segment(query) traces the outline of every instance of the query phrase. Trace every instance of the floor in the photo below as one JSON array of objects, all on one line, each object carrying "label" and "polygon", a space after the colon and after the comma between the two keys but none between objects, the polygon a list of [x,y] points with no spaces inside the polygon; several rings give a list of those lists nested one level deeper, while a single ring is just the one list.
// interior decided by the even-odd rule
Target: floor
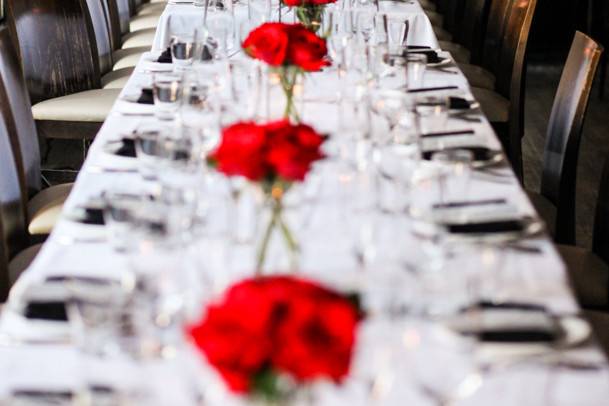
[{"label": "floor", "polygon": [[[582,140],[577,183],[577,244],[588,248],[591,244],[592,224],[596,199],[596,192],[604,156],[609,153],[609,90],[603,102],[599,99],[596,86],[591,97]],[[562,69],[559,65],[537,65],[529,66],[527,77],[527,87],[525,113],[525,135],[523,143],[525,170],[525,184],[528,189],[538,190],[540,183],[542,154],[547,123],[553,99]],[[79,167],[83,144],[58,140],[52,143],[45,166],[60,167]],[[54,183],[61,181],[70,181],[74,174],[69,174],[59,177],[55,174],[50,176]]]},{"label": "floor", "polygon": [[[605,96],[604,100],[600,100],[598,94],[598,83],[596,83],[591,96],[582,139],[578,168],[576,200],[576,236],[578,245],[587,247],[591,245],[592,228],[598,184],[604,159],[609,153],[609,91]],[[560,77],[562,67],[554,65],[531,65],[527,73],[527,86],[525,110],[525,135],[523,143],[523,149],[525,168],[525,184],[528,189],[538,190],[540,183],[543,148],[547,123],[549,117],[553,99]]]}]

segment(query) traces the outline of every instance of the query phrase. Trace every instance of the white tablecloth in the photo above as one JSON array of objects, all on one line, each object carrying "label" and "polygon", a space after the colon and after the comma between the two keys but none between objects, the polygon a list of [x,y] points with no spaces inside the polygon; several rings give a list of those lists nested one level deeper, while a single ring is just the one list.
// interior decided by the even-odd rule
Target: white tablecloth
[{"label": "white tablecloth", "polygon": [[[168,4],[159,21],[153,45],[153,50],[163,50],[168,47],[172,35],[179,34],[192,33],[195,29],[203,26],[204,12],[203,7],[197,7],[191,4]],[[433,31],[432,25],[418,2],[404,2],[380,1],[381,12],[389,13],[393,16],[408,19],[410,23],[410,29],[407,41],[409,45],[429,46],[437,49],[438,43]],[[248,14],[247,5],[239,3],[234,6],[235,26],[235,32],[238,33],[239,24],[246,19]],[[284,7],[284,22],[294,22],[294,15]],[[212,20],[219,17],[224,12],[209,11],[207,19]]]},{"label": "white tablecloth", "polygon": [[[136,160],[109,155],[105,150],[107,142],[134,128],[143,118],[121,115],[125,111],[151,112],[154,107],[138,106],[118,100],[96,138],[64,209],[62,217],[36,259],[12,290],[9,305],[0,322],[0,338],[7,334],[29,339],[67,333],[65,324],[26,321],[11,310],[20,308],[24,293],[48,276],[57,275],[114,276],[120,279],[130,268],[127,258],[115,252],[107,241],[103,227],[78,224],[68,219],[66,214],[112,187],[120,186],[137,190],[145,183],[138,173],[127,171],[119,173],[102,172],[99,168],[136,169]],[[514,405],[518,404],[601,405],[607,402],[607,374],[598,372],[574,372],[564,370],[550,377],[544,368],[512,369],[491,379],[473,397],[459,404],[470,405]],[[503,268],[507,299],[542,303],[557,314],[578,312],[577,305],[568,287],[563,264],[549,239],[542,236],[529,242],[543,251],[539,256],[506,249]],[[16,388],[44,386],[54,388],[73,386],[75,380],[82,379],[83,365],[70,345],[12,345],[0,340],[0,374],[7,379],[0,380],[0,396]],[[325,231],[317,235],[317,246],[310,255],[303,254],[303,274],[339,284],[348,280],[355,265],[350,254],[331,231],[335,213],[319,210],[319,221]],[[190,381],[174,371],[183,369],[184,365],[175,359],[158,366],[146,365],[157,372],[144,375],[152,391],[158,391],[157,405],[189,405],[188,400],[175,400],[188,395]],[[472,199],[504,196],[522,213],[534,214],[533,208],[514,176],[498,183],[489,178],[472,178],[470,189]],[[401,227],[407,227],[404,221],[388,215],[383,229],[390,234],[380,256],[397,249],[407,251],[415,262],[421,254],[419,244]],[[320,131],[332,133],[336,130],[338,113],[336,103],[310,102],[305,105],[304,120],[311,123]],[[156,49],[163,48],[171,26],[197,20],[188,13],[199,12],[186,5],[169,5],[161,21]],[[143,366],[103,363],[91,372],[101,380],[126,382],[122,377],[141,375]],[[337,405],[364,405],[369,403],[356,386],[349,384],[340,391],[330,391],[320,404]],[[467,141],[475,140],[492,147],[499,147],[499,143],[488,122],[467,123],[450,119],[448,128],[473,128],[477,134]],[[462,75],[429,70],[425,78],[424,86],[458,85],[465,95],[469,92],[467,82]],[[231,252],[231,269],[226,270],[227,278],[233,280],[251,273],[251,254],[246,247],[244,252]],[[150,76],[145,72],[150,63],[144,55],[122,94],[132,93]],[[407,385],[398,385],[397,397],[388,404],[427,404]],[[305,89],[329,89],[336,80],[332,73],[312,74]],[[588,357],[604,359],[599,349],[593,343],[576,350]],[[331,178],[335,167],[322,166],[316,170],[318,176]],[[545,391],[549,379],[559,379],[560,383],[550,395]],[[197,252],[192,259],[201,263],[209,260],[210,252]],[[236,399],[212,398],[210,404],[229,404]],[[416,43],[434,43],[423,30]],[[474,262],[466,264],[453,263],[451,268],[482,266]],[[531,282],[532,289],[521,289],[523,281]],[[410,9],[420,12],[419,5],[405,5]],[[505,168],[498,170],[509,176],[511,171]],[[510,286],[511,277],[517,278],[518,283]],[[191,361],[198,360],[197,356],[184,356]],[[136,368],[137,373],[129,375],[130,368]],[[559,398],[560,402],[551,403],[551,398]],[[460,143],[457,137],[450,142]],[[367,281],[375,281],[373,274]],[[431,364],[429,368],[443,368]]]}]

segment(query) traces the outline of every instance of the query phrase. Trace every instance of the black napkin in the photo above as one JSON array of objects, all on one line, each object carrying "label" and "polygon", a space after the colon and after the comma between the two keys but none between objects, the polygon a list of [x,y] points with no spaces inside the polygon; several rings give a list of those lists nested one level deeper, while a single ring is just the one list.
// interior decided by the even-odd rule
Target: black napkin
[{"label": "black napkin", "polygon": [[104,225],[105,223],[103,213],[103,209],[101,205],[97,205],[91,204],[92,205],[81,207],[74,212],[76,213],[72,216],[72,220],[83,224],[92,225]]},{"label": "black napkin", "polygon": [[132,138],[122,138],[121,142],[121,146],[113,153],[118,156],[134,158],[136,157],[135,143],[135,140]]},{"label": "black napkin", "polygon": [[171,49],[169,46],[165,51],[163,51],[157,60],[157,62],[162,63],[169,63],[169,64],[173,62],[172,58]]},{"label": "black napkin", "polygon": [[450,233],[469,234],[500,233],[511,232],[519,232],[524,230],[525,224],[522,220],[497,220],[495,221],[460,224],[444,224]]},{"label": "black napkin", "polygon": [[410,45],[406,47],[408,48],[406,49],[411,50],[431,50],[431,47],[427,46],[419,45]]},{"label": "black napkin", "polygon": [[557,332],[550,331],[534,330],[533,329],[529,330],[515,328],[514,330],[488,331],[481,332],[477,334],[478,339],[482,341],[489,342],[518,343],[554,342],[558,337]]},{"label": "black napkin", "polygon": [[[474,161],[487,161],[491,159],[495,152],[495,151],[483,146],[461,146],[454,149],[472,151]],[[423,159],[428,160],[432,159],[433,154],[437,152],[441,152],[443,150],[427,150],[422,152]]]},{"label": "black napkin", "polygon": [[143,88],[140,96],[137,101],[137,103],[142,104],[147,104],[151,105],[154,104],[153,90],[150,88]]},{"label": "black napkin", "polygon": [[430,50],[409,50],[405,52],[408,54],[423,54],[427,56],[427,63],[432,64],[434,64],[442,62],[445,59],[440,57],[436,51]]},{"label": "black napkin", "polygon": [[449,99],[449,108],[455,110],[467,110],[471,108],[472,102],[466,99],[460,97],[450,96]]},{"label": "black napkin", "polygon": [[202,49],[201,56],[201,61],[210,61],[214,59],[213,54],[214,54],[211,49],[211,45],[204,45]]},{"label": "black napkin", "polygon": [[57,321],[66,321],[68,320],[65,303],[60,301],[43,301],[37,302],[30,302],[26,307],[24,313],[25,317],[29,319],[33,319]]}]

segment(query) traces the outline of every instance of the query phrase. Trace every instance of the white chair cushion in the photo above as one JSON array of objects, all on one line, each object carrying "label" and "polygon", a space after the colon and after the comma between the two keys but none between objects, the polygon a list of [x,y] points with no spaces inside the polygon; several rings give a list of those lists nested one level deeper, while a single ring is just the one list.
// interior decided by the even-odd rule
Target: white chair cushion
[{"label": "white chair cushion", "polygon": [[43,101],[31,107],[34,119],[39,120],[62,121],[91,122],[103,122],[106,118],[120,93],[121,89],[95,89]]},{"label": "white chair cushion", "polygon": [[117,70],[129,67],[133,67],[137,65],[143,53],[150,51],[150,47],[136,47],[134,48],[120,49],[113,52],[113,57],[114,63],[113,70]]},{"label": "white chair cushion", "polygon": [[126,84],[130,77],[133,72],[134,68],[133,67],[130,67],[112,71],[102,77],[101,80],[102,87],[105,89],[122,89]]},{"label": "white chair cushion", "polygon": [[39,192],[28,202],[27,207],[29,223],[28,226],[28,232],[32,235],[42,235],[49,234],[59,218],[63,205],[73,187],[73,183],[66,183],[52,186]]},{"label": "white chair cushion", "polygon": [[144,29],[152,28],[156,28],[158,24],[160,18],[160,14],[148,14],[146,15],[133,17],[130,21],[130,31],[133,32]]},{"label": "white chair cushion", "polygon": [[138,47],[142,47],[146,46],[149,48],[151,48],[154,41],[156,30],[155,28],[150,28],[128,33],[122,37],[123,43],[122,48],[124,49]]},{"label": "white chair cushion", "polygon": [[163,3],[150,3],[142,5],[136,14],[139,16],[151,14],[155,14],[159,15],[163,12],[166,7],[166,2],[161,2]]},{"label": "white chair cushion", "polygon": [[9,279],[11,287],[19,277],[24,270],[31,264],[42,247],[42,244],[37,244],[22,251],[15,256],[10,262],[8,267],[9,273]]}]

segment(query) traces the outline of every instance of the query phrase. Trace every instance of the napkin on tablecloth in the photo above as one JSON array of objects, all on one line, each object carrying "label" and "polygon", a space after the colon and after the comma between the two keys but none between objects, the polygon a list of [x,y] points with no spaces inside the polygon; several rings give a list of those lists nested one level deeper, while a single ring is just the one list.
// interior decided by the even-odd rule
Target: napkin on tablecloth
[{"label": "napkin on tablecloth", "polygon": [[158,63],[166,63],[170,64],[173,63],[171,51],[171,49],[169,46],[166,50],[161,53],[157,60]]},{"label": "napkin on tablecloth", "polygon": [[151,105],[154,104],[153,90],[149,88],[143,88],[141,92],[141,94],[137,101],[137,103],[142,104],[147,104]]}]

